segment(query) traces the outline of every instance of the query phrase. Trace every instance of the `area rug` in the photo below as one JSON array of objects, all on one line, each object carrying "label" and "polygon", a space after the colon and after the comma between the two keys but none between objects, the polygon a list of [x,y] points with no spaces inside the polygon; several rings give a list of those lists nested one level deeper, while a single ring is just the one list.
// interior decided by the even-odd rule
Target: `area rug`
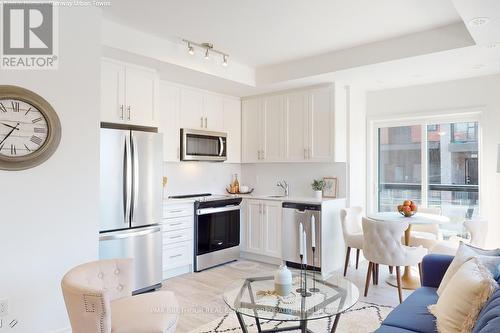
[{"label": "area rug", "polygon": [[[345,332],[354,333],[367,333],[372,332],[377,329],[385,318],[394,307],[360,301],[350,309],[341,315],[337,328],[337,332],[341,333]],[[192,331],[189,333],[217,333],[232,332],[237,333],[242,331],[236,316],[231,310],[226,315]],[[329,333],[334,318],[329,319],[311,320],[307,327],[315,333]],[[261,325],[262,329],[269,329],[297,325],[278,321],[261,321]],[[257,332],[255,321],[249,317],[244,317],[249,332]]]}]

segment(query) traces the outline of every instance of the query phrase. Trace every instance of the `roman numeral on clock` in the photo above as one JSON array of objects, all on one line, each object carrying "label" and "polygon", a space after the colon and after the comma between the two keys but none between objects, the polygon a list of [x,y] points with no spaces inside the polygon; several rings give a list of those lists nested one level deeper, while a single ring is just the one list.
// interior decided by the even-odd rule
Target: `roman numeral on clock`
[{"label": "roman numeral on clock", "polygon": [[25,147],[27,151],[31,152],[31,151],[27,145],[25,143],[24,146]]},{"label": "roman numeral on clock", "polygon": [[30,106],[29,108],[26,112],[25,115],[26,115],[30,112],[32,108]]},{"label": "roman numeral on clock", "polygon": [[36,136],[32,136],[30,140],[32,142],[38,145],[42,145],[40,144],[44,141],[42,139]]},{"label": "roman numeral on clock", "polygon": [[11,149],[10,147],[11,151],[11,155],[16,155],[17,153],[16,146],[12,144],[11,145]]},{"label": "roman numeral on clock", "polygon": [[46,133],[47,131],[47,129],[45,128],[34,128],[34,132],[37,133]]},{"label": "roman numeral on clock", "polygon": [[5,106],[1,103],[0,104],[0,110],[5,113],[7,112],[7,110]]},{"label": "roman numeral on clock", "polygon": [[12,110],[15,112],[19,112],[19,102],[13,101],[11,102]]},{"label": "roman numeral on clock", "polygon": [[41,117],[38,118],[36,118],[32,120],[32,123],[35,123],[40,121],[44,119]]}]

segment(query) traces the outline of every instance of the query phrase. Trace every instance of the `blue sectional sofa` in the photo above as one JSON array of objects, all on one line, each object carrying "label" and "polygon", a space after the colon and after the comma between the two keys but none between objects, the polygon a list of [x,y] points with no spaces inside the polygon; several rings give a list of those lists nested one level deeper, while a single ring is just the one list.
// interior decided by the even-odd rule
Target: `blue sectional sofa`
[{"label": "blue sectional sofa", "polygon": [[[448,267],[453,259],[453,256],[432,254],[424,257],[422,265],[423,275],[423,286],[414,292],[401,304],[394,309],[383,322],[380,328],[375,331],[375,333],[436,333],[435,318],[427,311],[427,306],[436,303],[438,298],[436,291]],[[500,288],[497,289],[479,314],[477,322],[472,333],[500,333]]]}]

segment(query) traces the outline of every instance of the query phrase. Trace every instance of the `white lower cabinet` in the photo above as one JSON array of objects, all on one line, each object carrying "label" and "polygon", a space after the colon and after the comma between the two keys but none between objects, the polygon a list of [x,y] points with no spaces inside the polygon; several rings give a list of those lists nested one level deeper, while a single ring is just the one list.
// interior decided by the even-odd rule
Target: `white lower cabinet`
[{"label": "white lower cabinet", "polygon": [[271,201],[247,199],[245,206],[244,227],[243,234],[244,242],[243,251],[259,255],[281,259],[282,255],[281,246],[282,214],[281,202],[277,201]]},{"label": "white lower cabinet", "polygon": [[163,279],[167,279],[185,273],[192,272],[193,268],[193,247],[194,225],[194,218],[193,203],[187,203],[185,204],[165,204],[162,222],[163,238]]}]

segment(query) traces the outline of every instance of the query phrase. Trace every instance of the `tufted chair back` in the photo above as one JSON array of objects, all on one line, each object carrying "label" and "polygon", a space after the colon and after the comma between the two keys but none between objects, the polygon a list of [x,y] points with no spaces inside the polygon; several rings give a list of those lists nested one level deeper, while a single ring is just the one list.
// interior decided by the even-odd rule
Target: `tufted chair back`
[{"label": "tufted chair back", "polygon": [[404,266],[406,262],[405,249],[406,247],[401,244],[401,238],[404,232],[408,227],[408,223],[395,221],[378,221],[363,217],[362,222],[364,237],[363,249],[365,258],[369,261],[375,263],[392,266]]},{"label": "tufted chair back", "polygon": [[362,218],[362,211],[363,213],[362,207],[353,207],[349,208],[341,209],[340,214],[343,234],[345,239],[347,239],[349,235],[362,234],[363,232],[361,224]]},{"label": "tufted chair back", "polygon": [[[439,225],[437,224],[416,224],[412,225],[412,231],[426,232],[434,234],[439,237]],[[419,207],[418,209],[418,213],[441,215],[441,209],[438,207]]]},{"label": "tufted chair back", "polygon": [[131,295],[133,286],[133,259],[112,259],[92,262],[80,265],[67,272],[63,278],[61,285],[65,302],[72,328],[72,333],[111,333],[111,314],[110,301]]},{"label": "tufted chair back", "polygon": [[466,229],[471,235],[471,239],[470,244],[476,247],[480,247],[480,248],[484,247],[488,229],[488,224],[487,220],[478,219],[476,220],[468,220],[463,223]]}]

